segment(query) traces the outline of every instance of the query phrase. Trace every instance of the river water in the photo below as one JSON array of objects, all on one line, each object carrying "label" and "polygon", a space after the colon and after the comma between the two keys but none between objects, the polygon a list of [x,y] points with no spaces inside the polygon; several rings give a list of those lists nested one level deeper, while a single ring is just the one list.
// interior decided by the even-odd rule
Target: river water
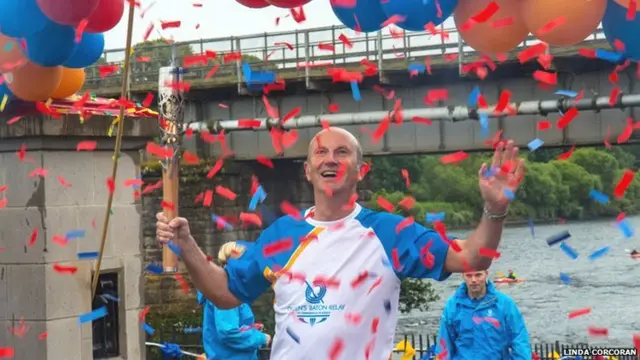
[{"label": "river water", "polygon": [[[640,248],[639,234],[627,239],[611,220],[547,225],[534,225],[534,237],[529,226],[505,229],[500,247],[501,257],[493,262],[489,274],[494,279],[499,271],[506,273],[510,267],[520,277],[528,281],[517,284],[497,284],[498,289],[511,296],[517,304],[526,322],[532,342],[588,343],[604,346],[632,346],[632,334],[640,332],[640,259],[634,261],[624,249]],[[399,319],[397,334],[409,333],[428,335],[437,333],[442,309],[445,303],[462,281],[460,274],[454,274],[444,282],[432,282],[441,299],[431,305],[428,312],[413,312]],[[556,246],[548,247],[546,238],[564,230],[570,231],[571,237],[566,242],[581,255],[575,261]],[[595,338],[589,336],[587,329],[590,325],[609,329],[608,338]],[[591,306],[592,313],[569,320],[568,312]],[[605,246],[611,246],[611,251],[598,259],[588,260],[588,255]],[[626,219],[634,230],[640,231],[640,217],[630,217]],[[560,272],[569,274],[572,282],[569,286],[560,279]],[[453,232],[461,237],[467,234]]]}]

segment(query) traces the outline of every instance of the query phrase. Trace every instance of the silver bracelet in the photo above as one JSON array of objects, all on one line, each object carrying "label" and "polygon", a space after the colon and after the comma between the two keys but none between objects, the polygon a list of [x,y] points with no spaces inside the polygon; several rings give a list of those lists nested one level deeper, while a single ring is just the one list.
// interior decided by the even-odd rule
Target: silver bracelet
[{"label": "silver bracelet", "polygon": [[508,206],[507,209],[503,214],[495,214],[491,213],[486,207],[483,210],[483,216],[491,220],[497,220],[495,221],[503,220],[507,217],[508,213]]}]

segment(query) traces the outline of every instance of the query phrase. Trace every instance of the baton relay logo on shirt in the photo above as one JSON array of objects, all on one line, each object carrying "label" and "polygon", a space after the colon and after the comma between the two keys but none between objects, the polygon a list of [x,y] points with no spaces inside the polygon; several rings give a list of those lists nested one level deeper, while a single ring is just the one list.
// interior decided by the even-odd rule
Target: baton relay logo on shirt
[{"label": "baton relay logo on shirt", "polygon": [[312,326],[325,322],[334,312],[343,312],[346,304],[329,304],[325,303],[324,298],[326,296],[327,290],[326,286],[322,284],[317,286],[313,286],[306,281],[305,294],[306,304],[295,306],[291,306],[287,308],[287,312],[295,312],[297,318],[303,322]]}]

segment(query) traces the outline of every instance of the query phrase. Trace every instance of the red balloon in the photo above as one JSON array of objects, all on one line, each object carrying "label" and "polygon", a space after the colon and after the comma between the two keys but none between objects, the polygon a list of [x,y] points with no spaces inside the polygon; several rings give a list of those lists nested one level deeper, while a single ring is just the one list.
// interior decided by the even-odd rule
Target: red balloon
[{"label": "red balloon", "polygon": [[298,7],[306,4],[310,2],[312,0],[266,0],[266,2],[274,6],[282,8],[289,8],[287,9]]},{"label": "red balloon", "polygon": [[85,31],[92,33],[100,33],[108,31],[114,28],[120,21],[123,15],[125,6],[125,0],[99,0],[97,7],[88,18],[88,22]]},{"label": "red balloon", "polygon": [[235,0],[239,3],[246,7],[259,9],[257,8],[264,8],[269,6],[271,5],[264,0]]},{"label": "red balloon", "polygon": [[84,19],[88,18],[94,11],[97,7],[99,0],[37,0],[40,10],[50,19],[58,24],[76,26]]}]

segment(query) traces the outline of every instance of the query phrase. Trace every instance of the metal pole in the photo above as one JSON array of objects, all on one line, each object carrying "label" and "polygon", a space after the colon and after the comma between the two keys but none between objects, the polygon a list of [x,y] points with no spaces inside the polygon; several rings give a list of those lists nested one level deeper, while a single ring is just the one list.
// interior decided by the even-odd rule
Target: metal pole
[{"label": "metal pole", "polygon": [[[563,98],[555,100],[529,101],[509,104],[504,112],[495,112],[496,105],[483,109],[472,108],[464,106],[456,106],[416,109],[404,109],[402,113],[404,121],[409,121],[415,117],[426,118],[432,120],[443,120],[455,122],[467,120],[478,120],[482,117],[495,118],[512,115],[545,115],[558,112],[563,113],[574,107],[580,111],[596,111],[606,109],[620,109],[640,106],[640,94],[621,95],[617,102],[611,106],[609,96],[577,100],[573,98]],[[192,123],[187,126],[195,131],[208,131],[212,132],[229,131],[267,130],[274,127],[280,127],[284,129],[322,127],[322,121],[327,121],[334,126],[362,125],[379,123],[391,113],[384,111],[369,112],[302,116],[288,120],[284,125],[280,126],[280,119],[263,118],[257,119],[261,125],[257,127],[240,127],[240,120],[217,120],[209,123],[205,122]],[[515,109],[512,113],[507,109]]]}]

